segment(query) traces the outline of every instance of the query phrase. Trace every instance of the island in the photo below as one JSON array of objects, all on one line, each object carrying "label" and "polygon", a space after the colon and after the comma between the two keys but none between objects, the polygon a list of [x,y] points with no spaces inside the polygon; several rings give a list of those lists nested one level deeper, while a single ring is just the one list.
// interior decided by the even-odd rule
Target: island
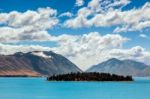
[{"label": "island", "polygon": [[105,73],[90,72],[80,72],[76,73],[72,73],[66,74],[55,75],[48,77],[47,78],[48,81],[133,81],[133,80],[132,76],[125,76],[113,74]]}]

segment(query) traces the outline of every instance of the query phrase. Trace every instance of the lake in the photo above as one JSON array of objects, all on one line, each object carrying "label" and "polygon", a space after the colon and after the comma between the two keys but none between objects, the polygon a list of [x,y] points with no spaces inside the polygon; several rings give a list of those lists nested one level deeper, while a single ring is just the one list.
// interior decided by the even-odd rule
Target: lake
[{"label": "lake", "polygon": [[46,81],[46,78],[0,78],[0,99],[150,99],[150,78],[135,78],[135,81],[133,82],[52,82]]}]

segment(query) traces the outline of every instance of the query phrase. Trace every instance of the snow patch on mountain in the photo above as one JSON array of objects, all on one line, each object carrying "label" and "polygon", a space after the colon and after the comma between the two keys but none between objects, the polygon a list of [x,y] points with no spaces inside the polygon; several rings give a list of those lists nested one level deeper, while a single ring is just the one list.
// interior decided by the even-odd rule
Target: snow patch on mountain
[{"label": "snow patch on mountain", "polygon": [[32,54],[40,57],[47,58],[51,58],[53,57],[49,55],[49,56],[45,54],[42,52],[36,51],[38,52],[32,52]]}]

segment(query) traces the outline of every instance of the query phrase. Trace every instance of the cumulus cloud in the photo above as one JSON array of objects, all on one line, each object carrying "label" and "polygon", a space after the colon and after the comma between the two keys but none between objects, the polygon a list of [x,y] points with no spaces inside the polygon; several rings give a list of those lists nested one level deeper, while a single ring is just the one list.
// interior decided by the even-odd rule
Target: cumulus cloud
[{"label": "cumulus cloud", "polygon": [[31,45],[33,46],[21,45],[16,45],[0,44],[0,50],[1,54],[11,54],[17,52],[25,52],[37,50],[51,50],[58,53],[63,55],[70,59],[70,60],[76,64],[80,67],[84,69],[88,68],[90,66],[99,62],[100,62],[102,56],[104,59],[104,55],[107,53],[104,51],[108,51],[112,49],[118,48],[122,48],[122,44],[130,39],[121,36],[117,34],[110,34],[104,35],[104,36],[97,32],[92,32],[87,34],[81,35],[69,35],[65,34],[53,37],[53,41],[55,41],[57,42],[57,46],[52,48],[39,46]]},{"label": "cumulus cloud", "polygon": [[22,12],[13,11],[9,13],[0,13],[0,20],[1,24],[3,24],[11,27],[18,28],[23,27],[27,27],[33,30],[48,29],[52,27],[58,23],[58,19],[55,18],[57,17],[55,17],[57,13],[57,11],[48,7],[46,8],[38,8],[37,11],[27,10],[27,11],[22,13]]},{"label": "cumulus cloud", "polygon": [[139,46],[131,47],[133,48],[125,49],[122,45],[131,39],[124,37],[118,34],[111,34],[101,35],[100,33],[96,32],[92,32],[90,33],[78,36],[66,35],[62,35],[57,38],[58,44],[58,46],[51,49],[52,50],[65,56],[68,58],[78,66],[82,69],[84,70],[90,67],[91,66],[107,60],[111,58],[126,59],[131,59],[133,60],[142,62],[150,65],[149,58],[150,60],[150,52],[147,51],[143,48]]},{"label": "cumulus cloud", "polygon": [[80,6],[84,5],[84,0],[76,0],[76,6]]},{"label": "cumulus cloud", "polygon": [[140,46],[137,46],[133,47],[129,49],[113,49],[108,53],[112,56],[110,57],[115,57],[121,59],[129,59],[137,61],[142,62],[146,64],[150,65],[149,58],[150,60],[150,52],[146,51],[145,49]]},{"label": "cumulus cloud", "polygon": [[88,6],[86,6],[92,10],[96,11],[97,12],[105,12],[109,10],[110,9],[114,9],[112,8],[117,7],[117,9],[120,9],[127,5],[132,1],[129,0],[91,0],[88,4]]},{"label": "cumulus cloud", "polygon": [[50,51],[50,48],[49,47],[45,47],[38,45],[16,45],[4,44],[0,43],[0,54],[4,55],[8,55],[13,54],[17,52],[24,52],[24,53],[32,51]]},{"label": "cumulus cloud", "polygon": [[80,9],[79,9],[77,14],[76,17],[72,18],[68,20],[64,23],[64,26],[71,28],[92,27],[90,26],[101,27],[105,27],[114,26],[118,27],[113,31],[116,33],[120,32],[133,31],[139,31],[146,28],[150,27],[150,21],[149,23],[150,18],[149,14],[146,13],[150,13],[150,3],[148,2],[146,3],[140,8],[128,10],[122,10],[123,7],[130,3],[130,1],[128,0],[113,0],[112,2],[109,0],[104,1],[98,0],[93,0],[89,2],[87,7],[83,7]]},{"label": "cumulus cloud", "polygon": [[106,58],[103,56],[108,56],[106,52],[112,49],[118,48],[122,48],[122,44],[130,39],[123,37],[119,35],[109,34],[103,36],[99,34],[101,33],[95,32],[91,32],[91,33],[78,36],[64,35],[58,37],[60,42],[58,42],[58,46],[54,48],[52,48],[53,50],[54,51],[63,55],[67,57],[72,61],[82,68],[85,69],[94,64],[99,63],[102,58]]},{"label": "cumulus cloud", "polygon": [[14,11],[7,13],[0,13],[0,26],[1,24],[0,31],[0,42],[9,42],[21,40],[45,40],[50,39],[51,36],[48,34],[47,29],[49,29],[58,24],[59,20],[56,18],[57,12],[57,11],[48,7],[46,8],[38,8],[37,11],[28,10],[25,12],[20,12]]},{"label": "cumulus cloud", "polygon": [[137,9],[133,9],[128,11],[120,12],[119,12],[121,16],[120,17],[122,16],[122,20],[119,21],[123,22],[123,26],[122,27],[118,27],[113,31],[116,32],[122,32],[126,31],[124,32],[129,31],[137,31],[135,30],[141,31],[143,29],[150,27],[150,20],[149,22],[150,18],[150,15],[146,13],[150,13],[150,3],[145,3],[145,6],[144,4],[141,8]]},{"label": "cumulus cloud", "polygon": [[118,6],[116,7],[121,7],[121,8],[129,4],[130,2],[131,4],[131,0],[114,0],[111,2],[110,2],[106,0],[104,3],[105,4],[107,4],[106,8],[114,7]]},{"label": "cumulus cloud", "polygon": [[38,31],[28,31],[23,29],[25,28],[13,29],[15,28],[5,27],[1,27],[0,30],[0,42],[4,42],[13,43],[21,41],[26,41],[30,40],[35,41],[44,41],[51,40],[52,38],[52,37],[48,32],[44,30]]},{"label": "cumulus cloud", "polygon": [[147,51],[143,48],[139,46],[136,46],[128,49],[124,49],[123,44],[130,40],[131,39],[122,36],[118,34],[111,34],[101,35],[100,33],[96,32],[91,32],[91,33],[80,35],[71,35],[65,34],[57,36],[53,36],[53,42],[54,40],[57,44],[57,46],[49,47],[45,47],[37,45],[16,45],[4,44],[0,43],[0,54],[12,54],[16,52],[20,52],[39,51],[50,51],[50,50],[55,52],[61,54],[69,59],[78,66],[82,69],[84,70],[90,67],[91,66],[112,58],[125,59],[130,59],[146,63],[146,64],[150,64],[149,60],[150,58],[150,52]]},{"label": "cumulus cloud", "polygon": [[70,12],[67,12],[60,14],[59,17],[72,17],[74,15]]}]

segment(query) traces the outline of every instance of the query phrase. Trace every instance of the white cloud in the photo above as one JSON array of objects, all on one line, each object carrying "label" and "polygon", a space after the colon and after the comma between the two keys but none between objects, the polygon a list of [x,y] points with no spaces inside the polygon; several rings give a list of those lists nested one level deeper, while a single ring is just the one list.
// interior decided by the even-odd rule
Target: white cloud
[{"label": "white cloud", "polygon": [[74,15],[70,12],[65,12],[66,13],[62,13],[61,15],[58,16],[60,17],[64,17],[64,16],[68,17],[72,17]]},{"label": "white cloud", "polygon": [[110,53],[111,57],[115,57],[121,59],[129,59],[137,61],[142,62],[146,64],[150,65],[150,60],[149,62],[150,56],[150,52],[147,51],[143,48],[139,46],[135,46],[135,47],[130,48],[132,49],[114,49],[109,52],[109,55]]},{"label": "white cloud", "polygon": [[51,28],[52,27],[58,23],[58,19],[55,18],[57,17],[55,17],[57,13],[57,11],[52,9],[48,7],[46,8],[38,8],[37,11],[26,10],[28,11],[22,13],[21,12],[13,11],[9,13],[0,13],[0,20],[1,24],[2,24],[12,27],[16,28],[25,27],[29,27],[34,30],[47,29]]},{"label": "white cloud", "polygon": [[84,5],[84,0],[76,0],[76,6],[80,6]]},{"label": "white cloud", "polygon": [[131,1],[129,0],[91,0],[88,4],[88,6],[86,7],[88,7],[96,12],[105,12],[109,10],[110,9],[114,9],[112,8],[117,7],[117,9],[121,9],[125,6],[129,4]]},{"label": "white cloud", "polygon": [[[128,0],[114,0],[113,2],[107,1],[108,0],[101,2],[103,1],[97,0],[92,0],[88,5],[87,7],[82,7],[82,8],[78,10],[77,16],[74,18],[68,19],[64,24],[64,26],[71,28],[92,27],[90,26],[101,27],[105,27],[114,26],[118,27],[113,31],[116,33],[120,32],[133,31],[140,31],[146,28],[150,27],[150,21],[149,23],[150,17],[150,15],[146,13],[150,13],[150,3],[148,2],[146,3],[140,8],[128,10],[123,11],[122,8],[123,7],[131,2]],[[114,7],[118,7],[119,5],[119,8],[117,9]]]},{"label": "white cloud", "polygon": [[139,46],[136,46],[128,49],[124,49],[123,46],[124,43],[130,40],[130,39],[117,34],[112,34],[100,35],[100,33],[96,32],[92,32],[90,33],[78,36],[66,35],[59,36],[57,40],[58,41],[58,45],[59,46],[52,48],[52,50],[65,56],[68,58],[78,66],[84,70],[91,66],[112,58],[125,59],[131,59],[137,61],[143,62],[150,65],[149,58],[150,60],[150,52],[147,51],[143,48]]},{"label": "white cloud", "polygon": [[51,36],[48,34],[47,29],[49,29],[58,24],[59,20],[56,18],[57,12],[57,11],[48,7],[46,8],[38,8],[37,11],[34,11],[28,10],[25,12],[20,12],[14,11],[7,13],[0,13],[0,26],[1,24],[0,31],[0,42],[9,42],[21,40],[46,40],[50,39]]},{"label": "white cloud", "polygon": [[105,51],[108,51],[112,49],[118,48],[122,48],[122,44],[127,41],[129,39],[116,34],[108,34],[103,36],[101,35],[97,32],[90,32],[92,33],[81,35],[69,35],[65,34],[58,36],[53,37],[53,41],[55,41],[59,44],[55,47],[51,47],[53,48],[31,45],[32,46],[22,45],[16,45],[0,44],[0,53],[3,54],[11,54],[17,52],[25,52],[39,50],[37,51],[44,50],[51,50],[55,52],[59,53],[65,56],[71,60],[73,62],[83,69],[87,69],[88,67],[92,65],[100,62],[101,59],[102,61],[101,57],[106,58],[104,57],[106,53]]},{"label": "white cloud", "polygon": [[57,37],[59,38],[58,47],[52,48],[53,50],[54,51],[63,55],[67,57],[72,61],[83,69],[87,69],[90,66],[94,64],[99,63],[104,57],[105,59],[105,53],[107,57],[107,51],[111,50],[112,49],[118,48],[122,48],[122,44],[127,41],[128,41],[128,38],[123,37],[119,35],[109,34],[103,36],[101,35],[97,32],[91,32],[91,33],[78,36],[64,35]]},{"label": "white cloud", "polygon": [[93,11],[85,7],[82,8],[78,11],[77,16],[78,17],[67,20],[64,24],[64,26],[71,28],[78,28],[83,27],[87,27],[91,24],[88,24],[88,22],[87,17],[93,13]]},{"label": "white cloud", "polygon": [[143,38],[147,38],[149,37],[145,34],[140,34],[139,37]]},{"label": "white cloud", "polygon": [[113,3],[109,2],[109,4],[107,8],[110,7],[120,6],[121,8],[129,4],[130,3],[132,2],[129,0],[113,0]]},{"label": "white cloud", "polygon": [[122,16],[122,20],[119,21],[123,23],[123,26],[122,27],[118,27],[113,31],[116,32],[121,32],[126,31],[124,32],[129,31],[137,31],[135,30],[141,31],[142,29],[150,27],[150,20],[149,22],[150,18],[150,15],[146,13],[150,13],[150,3],[144,3],[146,4],[141,7],[143,8],[128,10],[130,11],[119,12],[118,15],[119,13],[121,18]]},{"label": "white cloud", "polygon": [[88,7],[93,10],[97,10],[96,11],[100,9],[100,0],[92,0],[88,3]]},{"label": "white cloud", "polygon": [[13,54],[17,52],[24,52],[24,53],[32,51],[50,51],[50,48],[49,47],[45,47],[37,45],[14,45],[4,44],[0,43],[0,54],[7,55]]},{"label": "white cloud", "polygon": [[139,46],[136,46],[128,49],[124,49],[123,46],[124,43],[130,40],[131,39],[122,36],[118,34],[111,34],[101,35],[100,33],[96,32],[91,32],[91,33],[80,35],[69,35],[65,34],[57,36],[53,36],[52,42],[53,41],[57,42],[57,46],[51,47],[45,47],[37,45],[16,45],[4,44],[0,43],[0,54],[12,54],[16,52],[20,52],[39,51],[49,51],[51,50],[57,53],[61,54],[69,59],[78,66],[82,69],[84,70],[91,66],[99,63],[103,61],[107,60],[111,58],[126,59],[130,59],[143,62],[150,65],[149,58],[150,60],[150,52],[147,51],[143,48]]},{"label": "white cloud", "polygon": [[52,37],[48,32],[44,30],[38,31],[28,31],[23,28],[16,29],[8,27],[1,27],[0,30],[0,42],[8,42],[12,43],[22,41],[32,40],[33,41],[44,41],[51,40],[52,38]]}]

